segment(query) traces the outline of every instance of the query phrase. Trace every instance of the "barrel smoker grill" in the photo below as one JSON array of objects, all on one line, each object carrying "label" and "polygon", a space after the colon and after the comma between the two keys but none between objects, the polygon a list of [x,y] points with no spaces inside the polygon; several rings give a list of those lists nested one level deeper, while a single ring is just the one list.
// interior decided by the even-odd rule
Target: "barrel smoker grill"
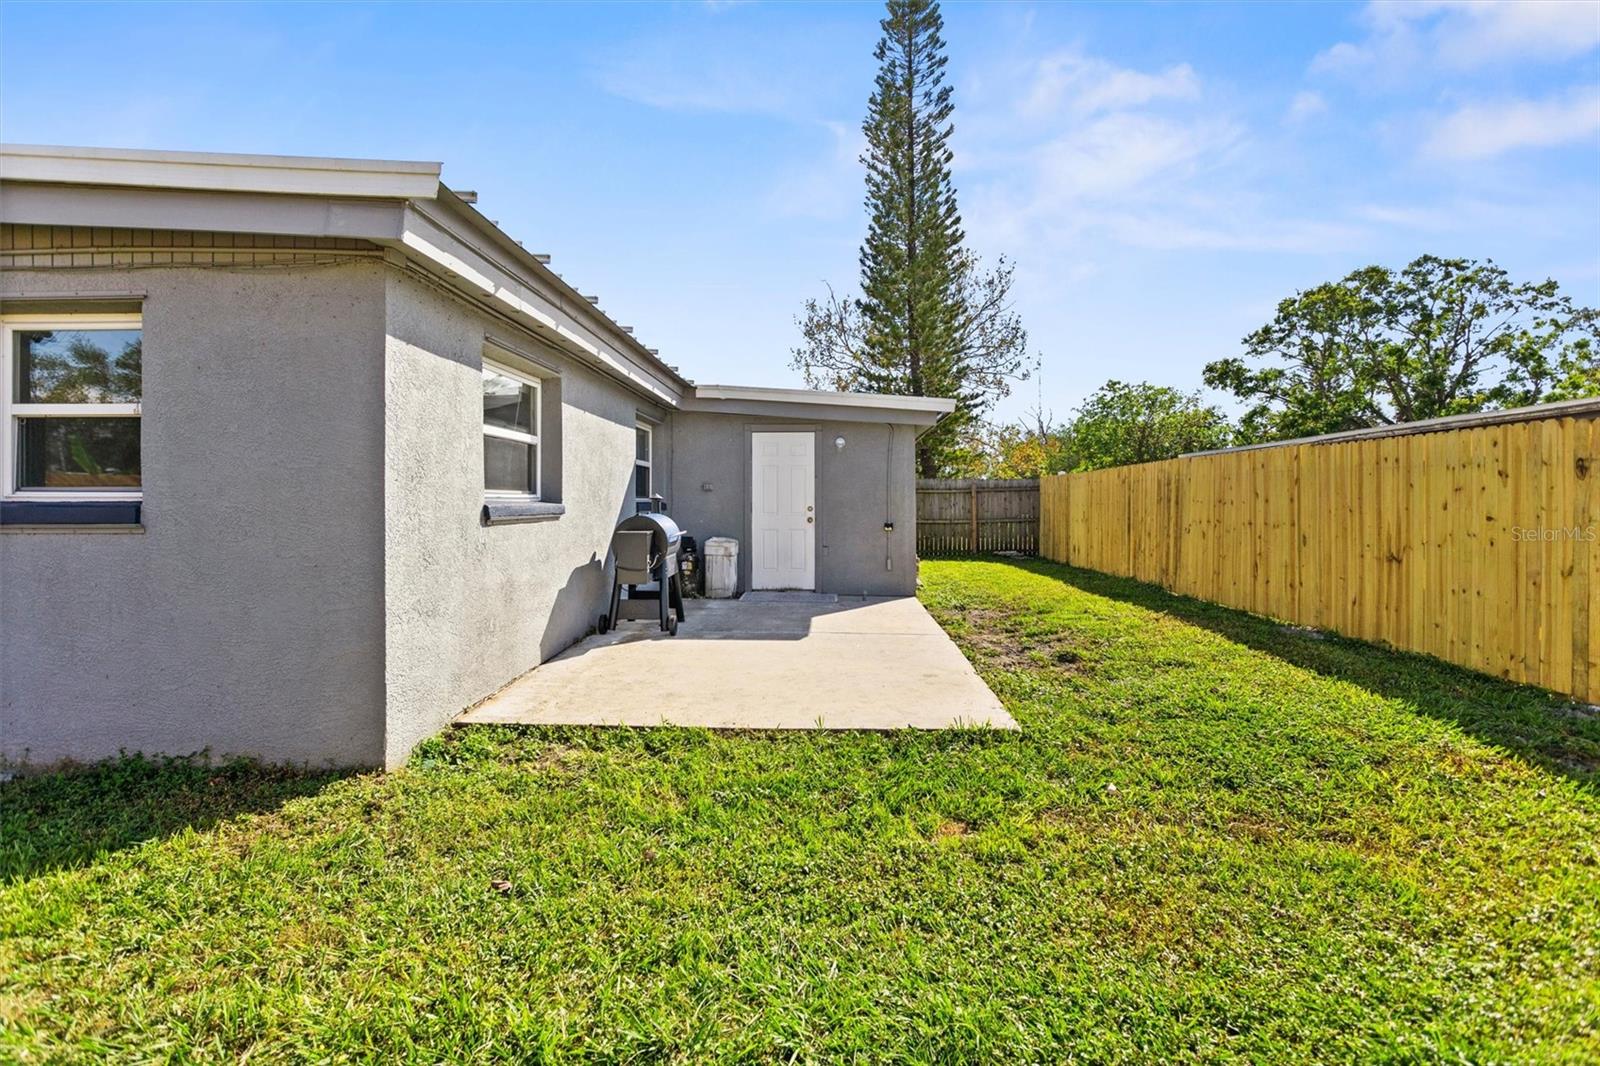
[{"label": "barrel smoker grill", "polygon": [[[684,615],[683,595],[679,567],[679,553],[683,535],[676,523],[664,513],[642,513],[623,520],[612,534],[611,551],[615,561],[615,575],[608,614],[599,615],[597,630],[603,634],[622,620],[658,617],[661,631],[675,635],[679,621]],[[641,589],[637,586],[655,583],[655,590]],[[628,595],[621,596],[625,585]]]}]

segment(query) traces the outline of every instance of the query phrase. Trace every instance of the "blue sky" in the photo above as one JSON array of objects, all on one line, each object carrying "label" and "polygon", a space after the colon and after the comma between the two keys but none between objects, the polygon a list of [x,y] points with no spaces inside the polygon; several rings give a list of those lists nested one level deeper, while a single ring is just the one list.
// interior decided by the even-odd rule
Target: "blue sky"
[{"label": "blue sky", "polygon": [[[1371,262],[1399,265],[1420,253],[1493,257],[1520,278],[1554,277],[1580,302],[1600,306],[1600,4],[1415,2],[1365,5],[947,5],[945,12],[956,107],[956,177],[970,243],[986,259],[1005,253],[1017,263],[1017,305],[1045,362],[1041,382],[1024,384],[999,412],[1018,416],[1039,398],[1060,417],[1110,376],[1197,388],[1204,362],[1233,353],[1283,296]],[[872,77],[879,5],[696,3],[649,5],[50,5],[0,4],[0,137],[20,142],[443,160],[451,187],[479,190],[481,208],[613,313],[697,381],[793,385],[794,316],[806,296],[855,284],[862,215],[859,124]]]}]

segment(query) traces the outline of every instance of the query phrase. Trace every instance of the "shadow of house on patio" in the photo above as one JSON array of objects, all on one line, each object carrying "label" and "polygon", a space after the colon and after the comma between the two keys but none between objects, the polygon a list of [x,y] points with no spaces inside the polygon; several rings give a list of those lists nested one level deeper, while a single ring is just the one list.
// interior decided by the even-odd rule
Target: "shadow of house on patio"
[{"label": "shadow of house on patio", "polygon": [[136,755],[114,761],[17,778],[0,785],[0,885],[12,884],[55,871],[81,868],[100,856],[171,836],[188,828],[205,830],[238,815],[273,811],[289,800],[316,794],[329,785],[357,773],[352,770],[310,771],[240,762],[212,766],[193,758],[154,759]]},{"label": "shadow of house on patio", "polygon": [[1403,702],[1419,714],[1450,723],[1540,769],[1563,776],[1591,792],[1600,793],[1600,712],[1536,687],[1505,681],[1427,656],[1380,646],[1322,631],[1306,629],[1171,592],[1152,584],[1040,560],[1023,560],[1011,564],[1065,582],[1081,591],[1165,614],[1212,631],[1232,641],[1323,676],[1348,682],[1379,696]]}]

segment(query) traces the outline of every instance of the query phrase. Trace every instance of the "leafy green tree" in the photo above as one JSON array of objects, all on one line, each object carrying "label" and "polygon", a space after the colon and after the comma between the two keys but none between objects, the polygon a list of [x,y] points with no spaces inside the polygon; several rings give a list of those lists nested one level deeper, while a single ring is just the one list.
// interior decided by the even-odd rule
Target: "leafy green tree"
[{"label": "leafy green tree", "polygon": [[1039,409],[1026,418],[1010,423],[975,422],[963,438],[950,471],[951,476],[993,478],[1034,478],[1046,474],[1070,471],[1077,467],[1079,460],[1071,426],[1056,423],[1051,415]]},{"label": "leafy green tree", "polygon": [[840,298],[830,286],[826,298],[808,300],[798,321],[803,338],[791,361],[812,387],[954,398],[957,411],[918,440],[918,469],[925,478],[948,472],[960,461],[961,443],[984,412],[1008,392],[1011,380],[1023,378],[1028,337],[1010,303],[1013,267],[1003,259],[987,273],[966,247],[951,173],[952,89],[945,82],[946,57],[939,6],[932,0],[889,0],[875,55],[879,68],[864,124],[868,232],[860,251],[860,296]]},{"label": "leafy green tree", "polygon": [[1189,394],[1170,387],[1143,383],[1131,384],[1110,380],[1082,404],[1069,432],[1077,457],[1076,470],[1090,470],[1171,458],[1185,453],[1226,447],[1233,443],[1233,430],[1225,414],[1218,408],[1204,404],[1198,393]]},{"label": "leafy green tree", "polygon": [[1422,256],[1398,271],[1371,265],[1282,301],[1272,322],[1244,338],[1245,357],[1214,361],[1205,368],[1204,382],[1253,403],[1241,420],[1241,435],[1246,441],[1282,439],[1600,394],[1600,312],[1574,306],[1553,281],[1517,283],[1492,262]]}]

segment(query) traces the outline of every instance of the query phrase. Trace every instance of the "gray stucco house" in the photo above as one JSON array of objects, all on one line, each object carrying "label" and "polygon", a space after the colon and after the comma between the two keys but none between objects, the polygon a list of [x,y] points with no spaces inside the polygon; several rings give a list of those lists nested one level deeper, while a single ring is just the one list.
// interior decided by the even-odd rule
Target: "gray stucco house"
[{"label": "gray stucco house", "polygon": [[461,711],[585,635],[607,601],[607,547],[614,525],[652,495],[694,536],[739,539],[741,588],[808,588],[835,593],[911,594],[916,578],[914,437],[952,408],[947,400],[692,384],[441,181],[436,163],[9,146],[0,149],[0,318],[4,336],[0,425],[0,760],[37,764],[133,751],[253,756],[281,762],[393,766]]}]

